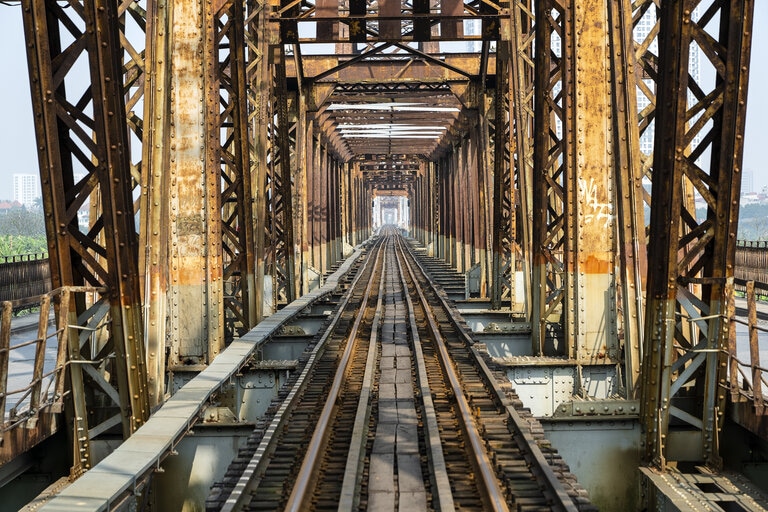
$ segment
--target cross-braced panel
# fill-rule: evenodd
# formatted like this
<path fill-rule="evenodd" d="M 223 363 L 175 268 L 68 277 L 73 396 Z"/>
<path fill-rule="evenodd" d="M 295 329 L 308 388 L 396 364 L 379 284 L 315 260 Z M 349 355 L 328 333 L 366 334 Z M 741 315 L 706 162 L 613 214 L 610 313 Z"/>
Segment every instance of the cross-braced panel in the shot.
<path fill-rule="evenodd" d="M 219 59 L 218 72 L 220 95 L 220 111 L 218 133 L 220 138 L 222 230 L 222 248 L 224 259 L 224 273 L 225 339 L 230 340 L 247 332 L 255 323 L 253 304 L 255 261 L 252 244 L 253 234 L 249 149 L 248 148 L 244 37 L 244 19 L 243 4 L 233 1 L 225 4 L 216 16 L 216 46 Z"/>
<path fill-rule="evenodd" d="M 275 303 L 290 303 L 296 298 L 294 261 L 292 185 L 291 174 L 291 148 L 295 148 L 296 125 L 289 120 L 284 48 L 280 46 L 274 46 L 269 50 L 270 67 L 273 71 L 270 96 L 267 139 L 269 146 L 267 160 L 266 204 L 267 204 L 266 235 L 268 242 L 265 254 L 266 273 L 273 276 L 273 286 Z"/>
<path fill-rule="evenodd" d="M 130 46 L 121 30 L 120 15 L 135 12 L 135 4 L 125 2 L 119 10 L 117 3 L 100 0 L 84 0 L 63 6 L 53 2 L 22 2 L 38 145 L 43 197 L 54 287 L 87 285 L 107 289 L 103 294 L 111 319 L 110 329 L 101 341 L 103 348 L 99 354 L 74 352 L 73 356 L 98 369 L 94 394 L 86 393 L 82 382 L 72 381 L 72 399 L 75 403 L 75 428 L 88 431 L 88 416 L 105 425 L 123 424 L 123 435 L 128 436 L 147 419 L 149 411 L 137 264 L 138 243 L 134 221 L 133 188 L 137 182 L 131 174 L 131 159 L 126 106 L 133 105 L 137 94 L 131 94 L 134 80 L 138 80 L 141 56 Z M 96 395 L 114 400 L 121 413 L 113 417 L 105 408 L 102 414 L 85 415 L 86 401 Z M 78 453 L 83 455 L 74 464 L 75 473 L 90 466 L 88 438 L 77 433 Z M 89 310 L 83 296 L 71 304 L 70 312 L 75 318 Z M 80 218 L 87 209 L 91 215 L 88 221 Z M 90 360 L 104 358 L 106 367 Z M 123 67 L 125 53 L 129 64 Z"/>
<path fill-rule="evenodd" d="M 643 372 L 643 418 L 645 433 L 645 460 L 663 467 L 667 460 L 702 460 L 713 465 L 719 465 L 719 436 L 724 417 L 728 331 L 728 301 L 733 292 L 733 265 L 736 242 L 748 71 L 752 24 L 753 1 L 690 1 L 663 3 L 660 10 L 658 81 L 650 231 L 649 269 Z M 702 66 L 710 69 L 713 78 L 697 78 L 688 64 L 700 51 Z M 699 197 L 706 205 L 706 214 L 697 214 L 693 196 Z"/>
<path fill-rule="evenodd" d="M 533 287 L 533 318 L 540 323 L 533 328 L 533 342 L 537 353 L 545 352 L 545 346 L 563 336 L 567 287 L 566 271 L 569 265 L 564 259 L 568 256 L 566 191 L 568 178 L 565 157 L 568 124 L 565 119 L 569 72 L 566 60 L 566 51 L 570 50 L 565 44 L 568 19 L 566 8 L 556 1 L 546 0 L 537 3 L 536 16 L 536 74 L 535 78 L 536 98 L 536 134 L 534 159 L 536 172 L 533 196 Z"/>

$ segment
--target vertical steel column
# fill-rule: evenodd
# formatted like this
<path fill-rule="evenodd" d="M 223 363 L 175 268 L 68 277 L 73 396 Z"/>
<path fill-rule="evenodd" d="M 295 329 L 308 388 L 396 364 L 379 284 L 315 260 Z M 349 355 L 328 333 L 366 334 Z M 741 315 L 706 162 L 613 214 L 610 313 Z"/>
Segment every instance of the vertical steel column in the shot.
<path fill-rule="evenodd" d="M 566 118 L 572 86 L 571 67 L 571 48 L 566 44 L 571 28 L 569 4 L 563 5 L 553 0 L 536 0 L 536 18 L 535 36 L 536 60 L 535 85 L 535 131 L 533 196 L 532 243 L 533 247 L 532 290 L 532 338 L 534 354 L 569 353 L 557 340 L 563 340 L 567 310 L 566 301 L 567 271 L 566 204 L 566 164 L 568 141 L 571 127 Z"/>
<path fill-rule="evenodd" d="M 322 171 L 322 158 L 321 160 L 322 148 L 318 137 L 313 142 L 313 159 L 312 174 L 308 177 L 311 190 L 311 210 L 310 214 L 311 224 L 311 238 L 312 264 L 315 269 L 319 271 L 322 265 L 321 246 L 320 204 L 322 193 L 320 189 L 320 174 Z"/>
<path fill-rule="evenodd" d="M 254 234 L 253 246 L 255 271 L 255 323 L 259 323 L 268 312 L 264 311 L 266 280 L 266 258 L 268 242 L 266 189 L 269 172 L 270 149 L 268 113 L 271 88 L 271 71 L 268 58 L 270 45 L 276 37 L 276 29 L 267 27 L 268 12 L 265 8 L 266 1 L 246 0 L 247 12 L 245 40 L 247 45 L 246 68 L 247 89 L 249 108 L 248 125 L 249 133 L 250 173 L 251 189 L 253 196 L 252 219 Z"/>
<path fill-rule="evenodd" d="M 244 25 L 244 4 L 231 0 L 224 4 L 216 15 L 216 53 L 218 57 L 218 77 L 220 89 L 220 114 L 215 134 L 222 138 L 220 142 L 221 176 L 222 240 L 225 326 L 224 335 L 228 341 L 247 332 L 255 325 L 256 311 L 254 238 L 250 168 L 248 138 Z"/>
<path fill-rule="evenodd" d="M 643 175 L 640 149 L 637 111 L 636 80 L 637 64 L 635 60 L 631 2 L 627 0 L 608 2 L 610 24 L 613 94 L 614 163 L 616 176 L 619 274 L 621 295 L 619 305 L 620 337 L 623 341 L 624 373 L 627 397 L 633 399 L 639 397 L 639 383 L 643 329 L 645 277 L 647 272 L 647 253 L 643 203 Z"/>
<path fill-rule="evenodd" d="M 569 302 L 566 315 L 574 318 L 567 318 L 568 329 L 573 331 L 566 335 L 574 355 L 580 363 L 593 364 L 619 363 L 621 355 L 618 337 L 616 259 L 617 238 L 616 207 L 616 179 L 612 155 L 614 151 L 612 112 L 613 85 L 610 74 L 609 20 L 607 8 L 608 0 L 580 0 L 572 2 L 573 29 L 565 46 L 572 48 L 574 58 L 573 65 L 572 112 L 566 111 L 566 118 L 572 127 L 570 133 L 572 140 L 568 157 L 572 170 L 567 191 L 569 206 L 567 235 L 573 243 L 569 248 L 576 253 L 565 258 L 575 265 L 568 269 Z"/>
<path fill-rule="evenodd" d="M 123 434 L 126 438 L 147 419 L 149 412 L 141 310 L 139 277 L 137 265 L 138 243 L 135 229 L 129 142 L 127 124 L 117 3 L 105 0 L 74 2 L 71 9 L 64 9 L 56 3 L 26 0 L 22 4 L 44 206 L 53 283 L 54 287 L 85 284 L 107 288 L 112 322 L 106 353 L 115 352 L 113 371 L 119 394 Z M 87 437 L 88 427 L 86 415 L 80 410 L 69 424 L 75 427 L 75 445 L 83 456 L 73 464 L 75 472 L 89 467 L 91 460 Z M 82 232 L 78 222 L 78 211 L 92 195 L 102 197 L 99 217 L 91 219 L 91 229 Z M 81 81 L 69 81 L 71 68 L 81 57 L 88 70 L 88 82 L 83 90 Z M 72 382 L 72 399 L 84 407 L 88 398 L 83 388 Z M 79 315 L 87 306 L 82 302 L 70 306 L 70 315 Z"/>
<path fill-rule="evenodd" d="M 288 96 L 285 65 L 285 51 L 283 45 L 273 45 L 270 49 L 270 68 L 274 72 L 272 86 L 272 111 L 269 116 L 271 144 L 271 157 L 268 196 L 271 202 L 267 214 L 271 222 L 268 229 L 271 243 L 270 256 L 274 280 L 273 285 L 278 302 L 289 303 L 296 299 L 295 281 L 295 261 L 292 188 L 291 181 L 292 170 L 291 164 L 290 124 L 288 108 Z"/>
<path fill-rule="evenodd" d="M 522 308 L 528 318 L 531 314 L 532 294 L 531 276 L 532 272 L 532 216 L 531 207 L 533 199 L 534 151 L 534 88 L 535 66 L 533 44 L 535 40 L 534 13 L 534 0 L 514 0 L 510 12 L 513 32 L 510 41 L 510 75 L 509 82 L 510 94 L 509 98 L 513 138 L 509 145 L 514 147 L 514 156 L 508 156 L 514 163 L 514 173 L 516 180 L 511 201 L 512 211 L 516 212 L 511 221 L 515 232 L 512 242 L 517 250 L 517 258 L 522 272 L 525 298 Z M 518 270 L 517 266 L 511 268 L 511 283 L 515 283 L 514 272 Z M 510 300 L 514 303 L 518 294 L 515 290 Z"/>
<path fill-rule="evenodd" d="M 168 219 L 151 216 L 161 224 L 152 226 L 153 233 L 167 229 L 168 251 L 167 316 L 169 330 L 165 337 L 170 343 L 169 367 L 198 370 L 209 362 L 224 348 L 223 278 L 220 145 L 218 129 L 220 123 L 219 86 L 215 37 L 215 14 L 211 2 L 195 1 L 170 1 L 170 15 L 173 20 L 167 54 L 160 57 L 170 62 L 170 86 L 165 91 L 170 97 L 168 131 L 155 141 L 161 146 L 153 146 L 152 151 L 168 151 L 168 166 L 153 173 L 168 172 L 162 200 L 167 201 Z"/>
<path fill-rule="evenodd" d="M 699 460 L 715 467 L 720 466 L 719 438 L 723 422 L 726 391 L 726 349 L 728 341 L 728 298 L 732 295 L 748 75 L 754 2 L 750 0 L 699 2 L 675 0 L 663 3 L 660 10 L 660 51 L 650 233 L 648 289 L 642 383 L 642 412 L 644 436 L 644 460 L 663 469 L 668 460 Z M 716 71 L 714 85 L 697 81 L 690 75 L 688 63 L 693 46 L 700 45 L 706 63 Z M 707 216 L 699 220 L 685 193 L 692 187 L 707 203 Z M 692 17 L 693 7 L 701 6 L 699 18 Z"/>
<path fill-rule="evenodd" d="M 152 407 L 164 402 L 166 361 L 168 296 L 167 289 L 170 277 L 170 268 L 167 264 L 169 255 L 169 235 L 165 220 L 169 217 L 169 202 L 166 197 L 170 179 L 168 171 L 170 152 L 166 142 L 170 129 L 170 96 L 167 92 L 170 88 L 170 48 L 171 33 L 170 8 L 166 2 L 148 2 L 146 33 L 145 81 L 142 162 L 140 209 L 141 215 L 139 266 L 142 277 L 145 314 L 149 399 Z"/>
<path fill-rule="evenodd" d="M 329 206 L 330 204 L 329 191 L 330 160 L 327 146 L 321 143 L 319 175 L 319 188 L 318 206 L 320 234 L 320 263 L 317 269 L 324 275 L 328 268 L 329 250 L 329 235 L 330 231 L 329 218 Z"/>
<path fill-rule="evenodd" d="M 427 227 L 429 235 L 429 241 L 433 248 L 433 255 L 440 258 L 441 230 L 441 226 L 442 218 L 444 217 L 440 202 L 440 185 L 438 179 L 438 162 L 428 162 L 426 165 L 428 180 L 427 186 L 430 200 L 427 212 L 427 216 L 429 223 Z"/>
<path fill-rule="evenodd" d="M 622 360 L 617 323 L 616 236 L 616 187 L 612 161 L 613 143 L 607 0 L 568 1 L 563 9 L 558 3 L 541 2 L 537 11 L 537 122 L 541 123 L 537 131 L 536 163 L 538 171 L 543 171 L 543 179 L 538 181 L 534 223 L 536 260 L 534 313 L 536 349 L 567 356 L 582 364 L 614 364 Z M 544 333 L 551 328 L 551 337 Z M 553 39 L 553 31 L 560 36 Z"/>
<path fill-rule="evenodd" d="M 514 189 L 509 147 L 510 141 L 508 115 L 509 111 L 508 98 L 509 54 L 509 41 L 498 41 L 496 55 L 496 80 L 493 105 L 494 110 L 493 129 L 493 158 L 494 174 L 493 179 L 494 191 L 493 195 L 492 228 L 489 233 L 492 238 L 492 260 L 490 276 L 490 301 L 492 309 L 501 309 L 503 297 L 509 299 L 513 296 L 515 256 L 512 249 L 515 213 L 511 199 Z"/>
<path fill-rule="evenodd" d="M 300 208 L 298 225 L 301 230 L 300 255 L 301 281 L 302 287 L 299 293 L 304 294 L 309 291 L 308 271 L 311 264 L 311 247 L 310 243 L 311 227 L 311 209 L 312 203 L 310 181 L 314 172 L 312 157 L 316 112 L 311 110 L 306 106 L 308 94 L 302 98 L 299 110 L 299 118 L 303 120 L 303 129 L 297 149 L 298 157 L 298 168 L 300 172 L 300 182 L 296 186 Z"/>

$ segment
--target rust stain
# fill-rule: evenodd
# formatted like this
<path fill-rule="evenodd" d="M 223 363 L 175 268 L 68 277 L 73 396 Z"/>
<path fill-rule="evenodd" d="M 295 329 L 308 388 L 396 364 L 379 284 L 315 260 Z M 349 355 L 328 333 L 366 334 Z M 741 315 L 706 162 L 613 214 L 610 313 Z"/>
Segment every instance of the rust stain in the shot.
<path fill-rule="evenodd" d="M 607 274 L 611 273 L 611 261 L 594 255 L 588 255 L 581 264 L 581 270 L 586 274 Z"/>
<path fill-rule="evenodd" d="M 181 256 L 179 268 L 176 272 L 176 280 L 175 285 L 180 286 L 188 285 L 201 286 L 206 282 L 206 270 L 207 262 L 205 256 Z"/>

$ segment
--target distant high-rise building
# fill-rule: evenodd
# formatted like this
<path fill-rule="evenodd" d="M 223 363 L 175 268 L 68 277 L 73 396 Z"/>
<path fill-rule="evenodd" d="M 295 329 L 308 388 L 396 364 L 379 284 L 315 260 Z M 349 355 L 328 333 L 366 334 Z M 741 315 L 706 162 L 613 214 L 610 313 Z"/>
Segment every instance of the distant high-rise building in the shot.
<path fill-rule="evenodd" d="M 32 206 L 35 204 L 35 200 L 41 196 L 40 191 L 39 176 L 34 174 L 14 174 L 13 177 L 14 186 L 13 199 L 18 202 L 26 206 Z"/>
<path fill-rule="evenodd" d="M 637 23 L 634 30 L 634 37 L 637 42 L 644 42 L 655 26 L 657 21 L 655 9 L 651 8 L 646 11 L 644 15 Z M 699 83 L 701 78 L 700 62 L 701 58 L 701 50 L 698 45 L 694 43 L 689 54 L 689 73 L 695 82 Z M 652 121 L 640 139 L 640 150 L 648 156 L 653 152 L 654 144 L 655 121 Z M 650 103 L 650 99 L 638 89 L 637 99 L 638 111 L 645 109 Z M 658 56 L 658 37 L 652 41 L 648 48 L 651 53 Z M 644 81 L 646 87 L 655 94 L 656 83 L 653 79 L 647 78 Z M 700 135 L 696 135 L 692 142 L 692 147 L 697 147 L 701 140 Z M 689 90 L 688 97 L 689 106 L 696 100 Z M 693 10 L 692 19 L 698 19 L 699 12 L 698 7 Z M 690 122 L 694 122 L 695 118 Z"/>
<path fill-rule="evenodd" d="M 754 176 L 753 171 L 749 170 L 745 170 L 742 174 L 742 178 L 741 193 L 744 194 L 751 193 L 755 192 L 754 187 Z"/>
<path fill-rule="evenodd" d="M 463 31 L 465 36 L 477 36 L 481 35 L 482 26 L 480 20 L 464 20 L 464 26 Z M 482 43 L 479 41 L 466 41 L 466 51 L 470 53 L 474 53 L 480 51 L 481 45 Z"/>

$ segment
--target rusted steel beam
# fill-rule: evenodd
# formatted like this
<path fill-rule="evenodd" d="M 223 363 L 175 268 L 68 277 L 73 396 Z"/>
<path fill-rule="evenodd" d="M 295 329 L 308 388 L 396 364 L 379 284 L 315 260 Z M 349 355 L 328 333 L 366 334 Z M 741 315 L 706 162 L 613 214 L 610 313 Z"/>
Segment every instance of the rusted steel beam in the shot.
<path fill-rule="evenodd" d="M 164 156 L 152 156 L 149 160 L 168 165 L 153 169 L 151 179 L 158 179 L 153 185 L 166 205 L 152 204 L 154 208 L 164 208 L 169 218 L 147 212 L 155 224 L 148 228 L 167 244 L 165 261 L 159 261 L 158 266 L 168 265 L 165 305 L 160 309 L 168 319 L 166 337 L 171 343 L 167 365 L 180 371 L 198 371 L 224 348 L 224 319 L 221 180 L 220 105 L 220 94 L 218 56 L 216 52 L 216 13 L 211 3 L 177 2 L 169 6 L 168 15 L 174 20 L 160 58 L 169 61 L 167 94 L 169 102 L 157 105 L 168 110 L 153 115 L 167 115 L 170 122 L 157 128 L 167 130 L 154 136 L 156 144 L 149 150 L 168 153 Z"/>
<path fill-rule="evenodd" d="M 134 223 L 133 186 L 128 135 L 118 6 L 114 2 L 103 0 L 76 2 L 76 9 L 63 9 L 52 3 L 24 0 L 23 13 L 42 186 L 53 286 L 90 284 L 107 288 L 113 325 L 108 345 L 115 355 L 113 371 L 118 383 L 120 406 L 123 412 L 123 434 L 126 438 L 147 419 L 149 408 L 137 263 L 138 245 Z M 91 230 L 81 230 L 77 217 L 78 210 L 92 197 L 98 197 L 102 208 L 91 220 Z M 72 80 L 71 66 L 83 54 L 88 66 L 88 80 L 84 88 L 81 80 Z M 76 316 L 87 308 L 83 299 L 71 303 L 71 313 Z M 72 383 L 72 394 L 82 396 L 85 392 L 82 383 Z M 85 27 L 82 32 L 61 33 L 77 26 Z M 87 424 L 78 427 L 87 430 Z"/>
<path fill-rule="evenodd" d="M 524 292 L 520 294 L 515 290 L 511 298 L 514 304 L 518 295 L 522 295 L 524 300 L 522 305 L 518 305 L 529 319 L 531 314 L 532 295 L 531 286 L 532 267 L 531 263 L 533 252 L 532 247 L 531 234 L 534 163 L 534 65 L 535 61 L 533 47 L 535 36 L 534 0 L 514 0 L 510 9 L 511 25 L 509 75 L 509 100 L 513 137 L 509 144 L 510 152 L 514 151 L 515 157 L 509 156 L 514 162 L 514 179 L 510 209 L 515 214 L 511 221 L 515 234 L 512 240 L 515 252 L 515 263 L 519 264 L 523 279 Z M 518 270 L 518 264 L 509 271 L 514 272 Z M 515 283 L 514 273 L 509 282 Z"/>
<path fill-rule="evenodd" d="M 271 223 L 268 228 L 271 244 L 270 253 L 267 257 L 272 266 L 276 301 L 291 303 L 297 296 L 295 287 L 296 281 L 292 189 L 292 160 L 290 135 L 291 131 L 291 119 L 289 111 L 287 83 L 285 73 L 285 51 L 283 45 L 272 45 L 269 51 L 269 59 L 270 67 L 273 71 L 272 84 L 272 96 L 270 121 L 271 151 L 270 174 L 268 178 L 271 202 L 267 214 Z"/>
<path fill-rule="evenodd" d="M 536 135 L 534 161 L 539 178 L 534 183 L 533 249 L 535 258 L 533 272 L 533 350 L 539 354 L 564 356 L 579 364 L 614 366 L 626 362 L 622 337 L 624 329 L 617 312 L 626 310 L 628 300 L 636 310 L 638 295 L 627 297 L 639 273 L 635 256 L 631 267 L 616 275 L 618 248 L 621 242 L 635 243 L 634 233 L 640 226 L 626 225 L 627 219 L 638 220 L 639 205 L 616 195 L 619 188 L 626 197 L 628 184 L 636 188 L 639 179 L 636 172 L 632 175 L 628 165 L 622 168 L 613 155 L 617 144 L 627 144 L 621 133 L 634 128 L 625 120 L 614 120 L 612 97 L 619 86 L 625 111 L 631 103 L 625 96 L 634 93 L 634 87 L 612 79 L 608 1 L 602 0 L 536 3 Z M 626 216 L 620 220 L 617 215 L 621 201 L 625 201 Z M 628 358 L 636 366 L 637 351 Z M 599 299 L 603 307 L 590 307 Z M 627 230 L 617 240 L 618 229 Z M 623 147 L 624 158 L 632 148 Z M 614 392 L 621 392 L 616 378 Z"/>
<path fill-rule="evenodd" d="M 359 56 L 351 55 L 347 56 L 305 55 L 303 57 L 303 66 L 305 77 L 309 80 L 314 80 L 319 83 L 359 83 L 371 80 L 385 83 L 389 82 L 394 83 L 414 81 L 456 81 L 461 82 L 466 81 L 468 77 L 480 76 L 479 60 L 475 54 L 449 54 L 433 56 L 446 65 L 438 66 L 416 56 L 411 60 L 402 59 L 407 54 L 396 54 L 400 58 L 366 60 Z M 288 77 L 297 77 L 295 63 L 288 61 L 286 65 L 286 73 Z M 488 73 L 495 73 L 495 56 L 491 53 L 488 64 Z M 379 53 L 375 51 L 369 53 L 366 58 Z M 351 60 L 355 64 L 348 64 Z"/>
<path fill-rule="evenodd" d="M 620 322 L 619 326 L 620 337 L 623 341 L 624 371 L 627 398 L 636 399 L 639 395 L 639 383 L 642 349 L 645 278 L 647 271 L 647 253 L 643 203 L 643 176 L 637 115 L 636 78 L 637 65 L 635 58 L 631 4 L 626 0 L 608 2 L 612 79 L 614 86 L 612 112 L 614 136 L 614 164 L 616 172 L 616 205 L 618 236 L 617 255 L 620 272 Z"/>
<path fill-rule="evenodd" d="M 150 405 L 154 407 L 164 401 L 165 387 L 167 328 L 166 316 L 167 306 L 167 289 L 171 272 L 167 263 L 169 251 L 169 233 L 167 228 L 162 227 L 169 216 L 169 202 L 167 198 L 169 175 L 166 171 L 169 163 L 170 151 L 155 149 L 167 147 L 165 141 L 170 129 L 170 95 L 166 94 L 170 87 L 170 59 L 165 58 L 170 50 L 170 9 L 167 3 L 148 2 L 146 37 L 152 44 L 147 45 L 145 64 L 145 83 L 142 157 L 143 167 L 140 179 L 142 193 L 140 197 L 140 247 L 146 248 L 139 252 L 140 279 L 144 283 L 143 298 L 146 314 L 145 318 L 147 351 L 148 389 Z"/>
<path fill-rule="evenodd" d="M 269 234 L 267 226 L 267 206 L 266 195 L 271 153 L 269 133 L 268 111 L 271 87 L 271 69 L 269 65 L 269 47 L 277 38 L 274 27 L 269 27 L 267 22 L 268 14 L 265 3 L 254 0 L 247 0 L 246 5 L 247 12 L 246 23 L 247 65 L 246 69 L 247 91 L 249 107 L 248 134 L 251 168 L 249 173 L 253 198 L 252 219 L 254 234 L 253 250 L 255 259 L 255 320 L 257 324 L 269 311 L 265 311 L 265 303 L 267 299 L 263 294 L 266 286 L 267 252 L 269 244 Z"/>
<path fill-rule="evenodd" d="M 663 469 L 669 460 L 694 460 L 716 467 L 720 466 L 719 441 L 725 413 L 728 325 L 728 298 L 732 294 L 746 102 L 754 1 L 704 2 L 698 16 L 687 1 L 663 2 L 659 11 L 660 23 L 656 126 L 653 173 L 649 254 L 641 410 L 644 435 L 643 461 Z M 714 84 L 696 80 L 689 72 L 688 60 L 694 45 L 702 47 L 703 63 L 717 71 Z M 707 215 L 698 219 L 689 197 L 694 190 L 707 202 Z"/>
<path fill-rule="evenodd" d="M 570 6 L 563 6 L 552 0 L 536 1 L 536 38 L 535 109 L 534 113 L 535 125 L 532 238 L 533 251 L 532 284 L 533 297 L 532 312 L 532 341 L 534 354 L 547 354 L 553 351 L 553 340 L 564 336 L 566 309 L 567 263 L 565 259 L 567 252 L 566 195 L 568 166 L 567 145 L 572 127 L 568 121 L 566 110 L 571 108 L 572 71 L 571 62 L 573 48 L 566 42 L 571 30 Z M 557 51 L 553 46 L 553 34 L 558 34 L 561 48 Z"/>
<path fill-rule="evenodd" d="M 244 9 L 240 2 L 229 1 L 224 3 L 220 11 L 215 14 L 215 29 L 216 55 L 222 56 L 217 68 L 220 91 L 220 113 L 215 133 L 220 134 L 219 150 L 221 165 L 221 203 L 222 230 L 221 247 L 223 254 L 224 316 L 224 337 L 228 341 L 249 331 L 256 323 L 256 309 L 254 237 L 251 187 L 247 113 Z"/>
<path fill-rule="evenodd" d="M 496 78 L 493 100 L 494 117 L 493 122 L 493 178 L 494 190 L 493 195 L 492 228 L 489 233 L 492 238 L 492 262 L 490 276 L 491 280 L 489 293 L 492 309 L 501 309 L 503 299 L 512 297 L 513 279 L 510 268 L 515 266 L 511 246 L 513 239 L 514 211 L 510 199 L 514 186 L 510 161 L 508 121 L 509 106 L 508 101 L 509 51 L 507 42 L 497 42 L 497 53 Z"/>

